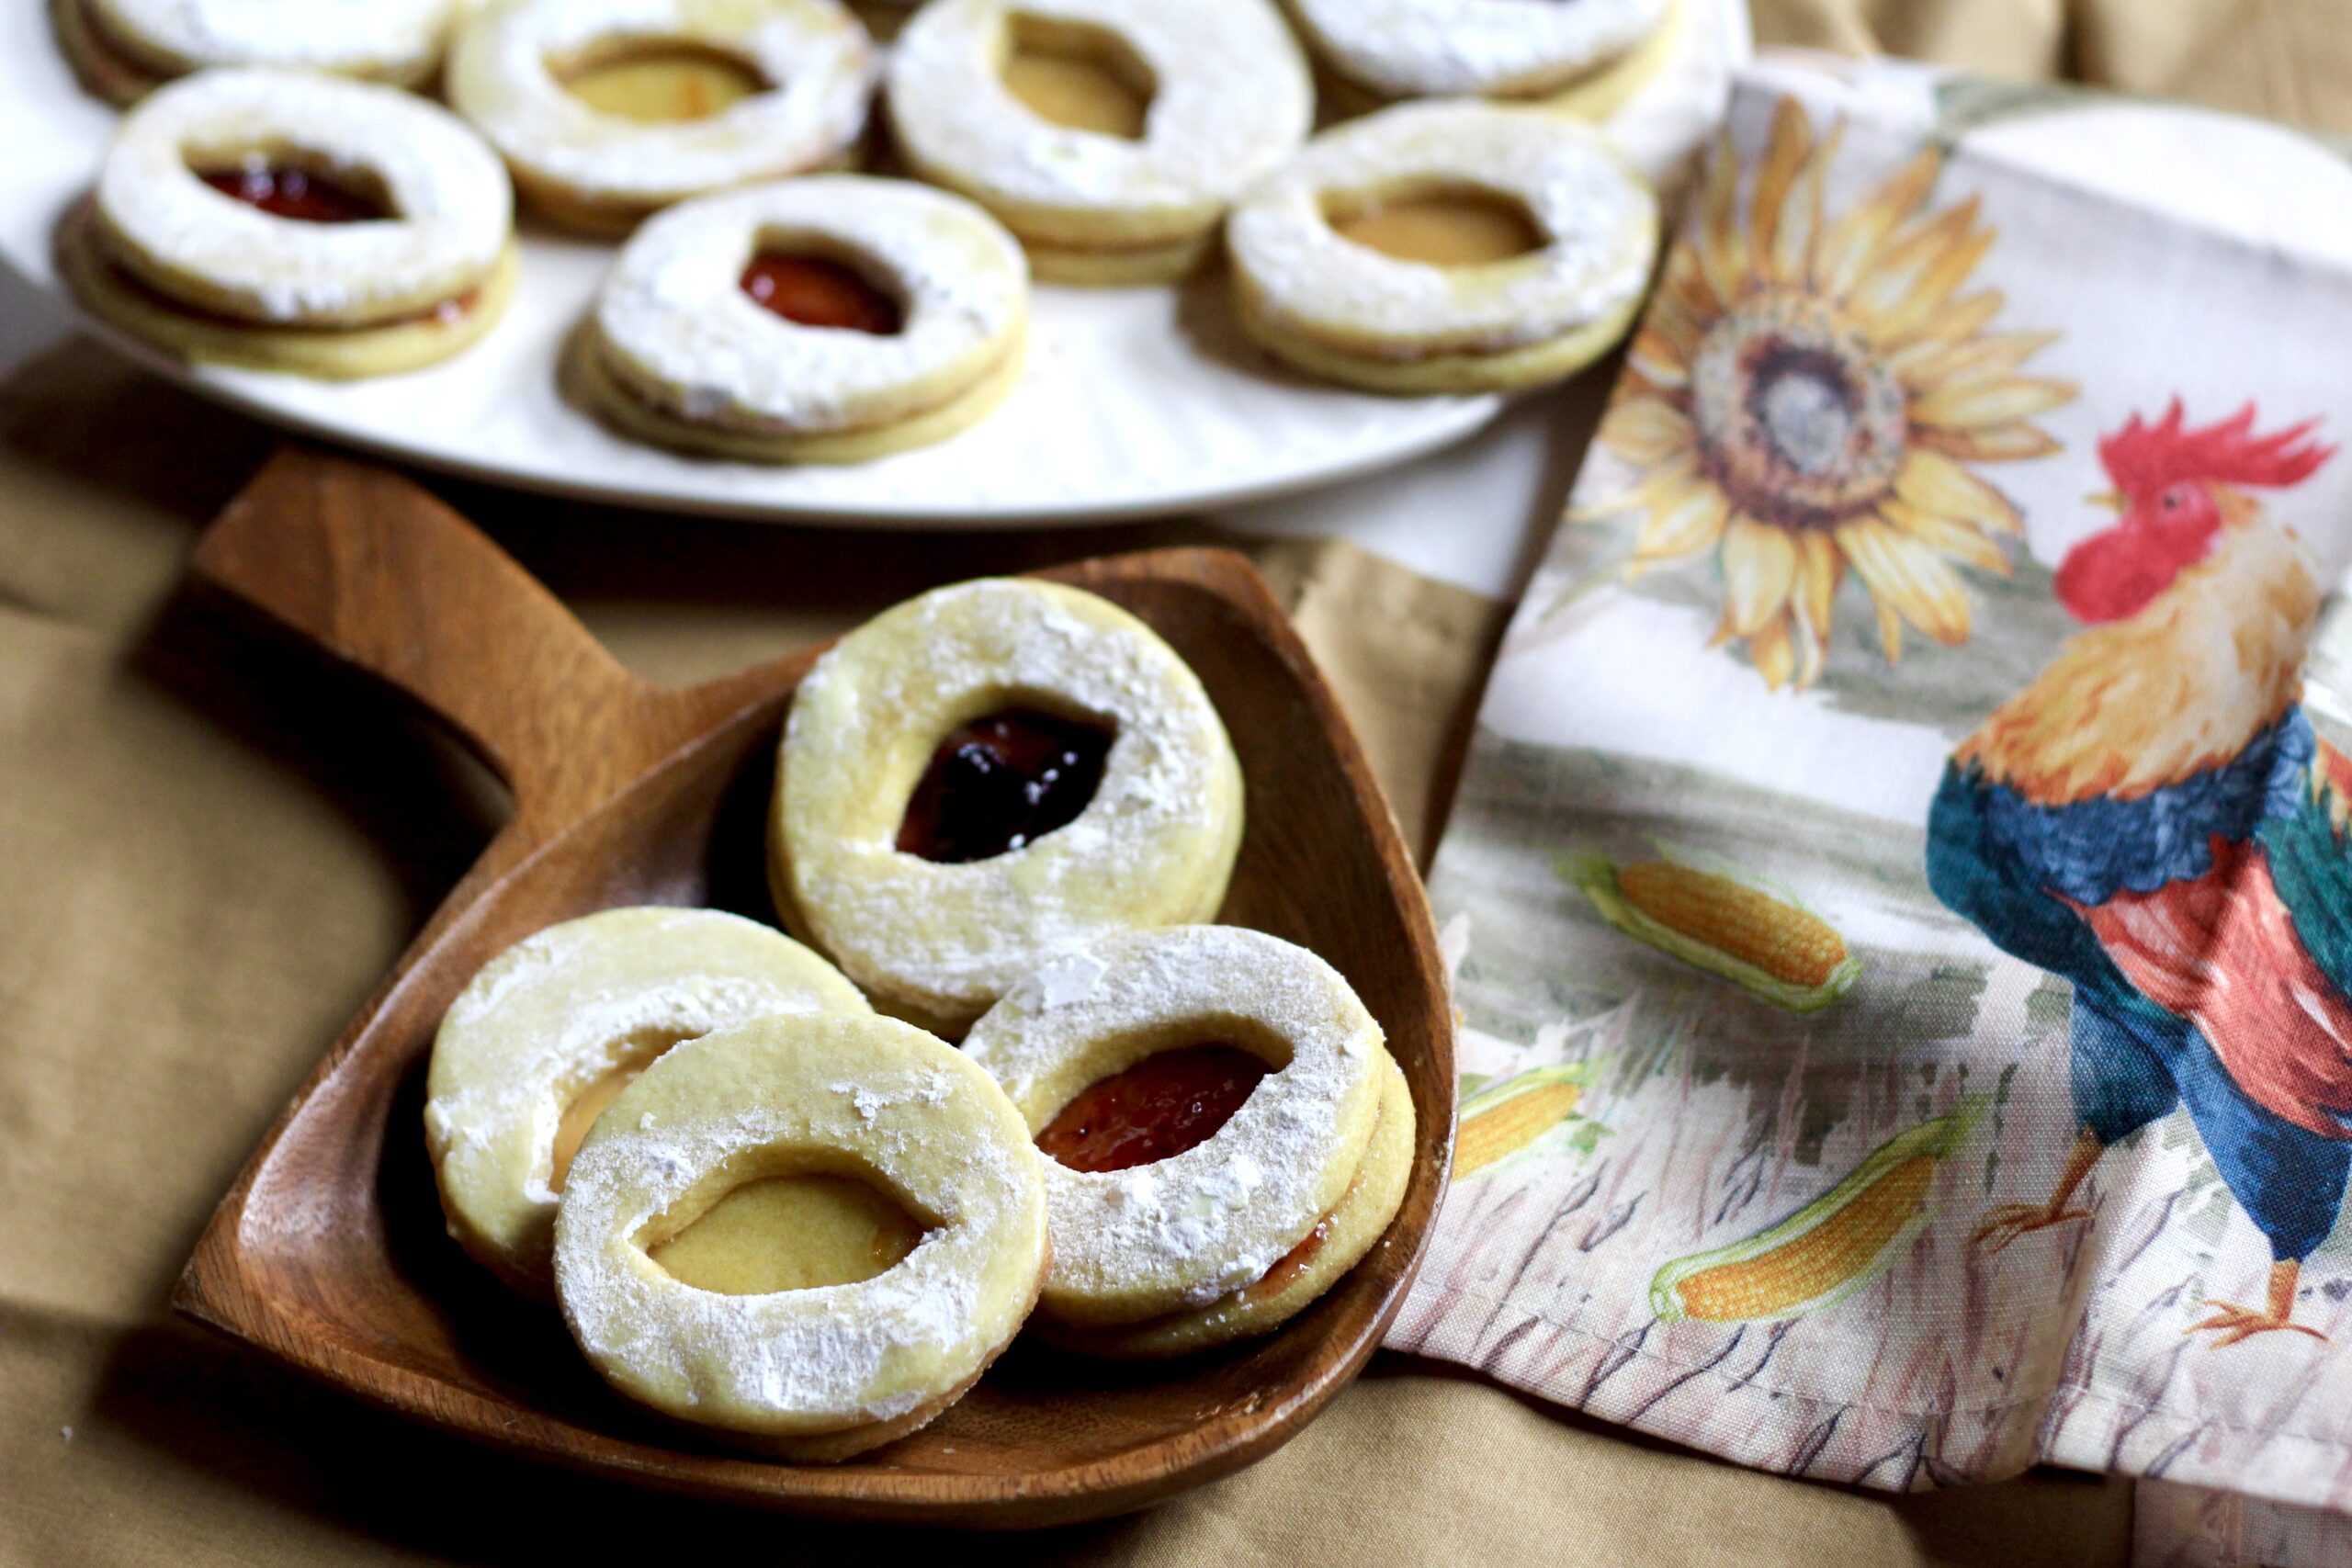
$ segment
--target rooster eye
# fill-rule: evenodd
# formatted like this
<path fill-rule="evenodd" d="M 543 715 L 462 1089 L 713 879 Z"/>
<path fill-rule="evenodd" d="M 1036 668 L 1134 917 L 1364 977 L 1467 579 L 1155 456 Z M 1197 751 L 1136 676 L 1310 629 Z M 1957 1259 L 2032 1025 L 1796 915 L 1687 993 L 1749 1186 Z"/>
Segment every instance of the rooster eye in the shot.
<path fill-rule="evenodd" d="M 2177 491 L 2167 491 L 2161 495 L 2161 504 L 2167 510 L 2177 509 L 2179 504 L 2179 498 Z"/>

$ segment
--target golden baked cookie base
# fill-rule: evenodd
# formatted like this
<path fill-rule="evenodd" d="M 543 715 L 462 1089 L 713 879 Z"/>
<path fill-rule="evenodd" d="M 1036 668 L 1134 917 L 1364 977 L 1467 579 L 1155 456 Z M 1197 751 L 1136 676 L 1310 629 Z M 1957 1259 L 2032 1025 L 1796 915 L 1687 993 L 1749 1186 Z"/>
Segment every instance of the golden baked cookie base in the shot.
<path fill-rule="evenodd" d="M 1075 1352 L 1113 1358 L 1167 1358 L 1272 1331 L 1311 1304 L 1347 1274 L 1379 1241 L 1400 1206 L 1411 1170 L 1416 1119 L 1408 1083 L 1394 1059 L 1385 1057 L 1378 1117 L 1357 1170 L 1340 1201 L 1325 1219 L 1322 1242 L 1305 1267 L 1275 1289 L 1258 1295 L 1255 1283 L 1204 1307 L 1129 1325 L 1089 1327 L 1062 1324 L 1044 1315 L 1031 1319 L 1030 1327 L 1043 1341 Z"/>
<path fill-rule="evenodd" d="M 86 205 L 69 216 L 58 232 L 57 258 L 62 276 L 83 304 L 108 322 L 183 359 L 337 380 L 358 379 L 406 372 L 446 360 L 475 344 L 495 325 L 513 298 L 520 271 L 519 249 L 511 239 L 490 272 L 473 291 L 473 303 L 451 322 L 430 314 L 376 326 L 350 327 L 277 326 L 240 322 L 181 309 L 119 271 L 97 237 L 96 221 Z"/>
<path fill-rule="evenodd" d="M 980 380 L 946 401 L 887 423 L 858 430 L 793 434 L 761 434 L 691 422 L 650 405 L 620 383 L 603 364 L 593 324 L 574 332 L 563 355 L 561 377 L 567 395 L 617 433 L 631 439 L 690 453 L 758 463 L 861 462 L 940 442 L 971 426 L 994 410 L 1019 381 L 1025 361 L 1025 326 Z"/>
<path fill-rule="evenodd" d="M 1216 243 L 1218 231 L 1213 225 L 1194 237 L 1156 245 L 1090 248 L 1023 239 L 1034 279 L 1060 286 L 1102 288 L 1136 287 L 1176 283 L 1194 273 Z"/>
<path fill-rule="evenodd" d="M 901 141 L 893 143 L 903 175 L 962 197 L 985 209 L 1018 237 L 1025 248 L 1118 253 L 1170 248 L 1189 243 L 1206 243 L 1217 231 L 1227 208 L 1210 204 L 1141 212 L 1057 208 L 1012 200 L 909 153 Z"/>
<path fill-rule="evenodd" d="M 1406 395 L 1467 394 L 1516 391 L 1566 378 L 1600 357 L 1624 335 L 1643 302 L 1639 296 L 1631 297 L 1601 318 L 1550 340 L 1491 352 L 1442 353 L 1408 357 L 1385 356 L 1334 345 L 1266 319 L 1255 293 L 1237 272 L 1235 292 L 1238 318 L 1247 334 L 1274 355 L 1315 377 L 1376 391 Z"/>

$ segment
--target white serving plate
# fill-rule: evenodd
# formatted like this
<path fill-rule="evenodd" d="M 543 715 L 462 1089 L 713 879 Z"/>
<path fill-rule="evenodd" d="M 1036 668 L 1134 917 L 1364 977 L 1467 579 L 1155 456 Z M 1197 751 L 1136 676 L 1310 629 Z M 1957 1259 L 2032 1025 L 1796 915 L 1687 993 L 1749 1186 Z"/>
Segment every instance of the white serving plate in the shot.
<path fill-rule="evenodd" d="M 1006 403 L 981 423 L 941 445 L 863 464 L 770 467 L 678 456 L 623 441 L 560 400 L 553 373 L 560 344 L 585 310 L 612 248 L 526 228 L 521 287 L 509 314 L 482 343 L 451 361 L 416 373 L 347 385 L 183 363 L 83 315 L 88 330 L 162 375 L 202 394 L 286 426 L 433 468 L 535 490 L 673 510 L 854 523 L 989 527 L 1163 514 L 1273 496 L 1397 462 L 1464 436 L 1489 422 L 1501 406 L 1497 397 L 1391 399 L 1324 387 L 1281 371 L 1238 337 L 1215 278 L 1180 288 L 1036 290 L 1029 365 Z M 50 249 L 56 219 L 85 193 L 118 117 L 82 91 L 57 51 L 39 0 L 6 0 L 0 16 L 0 257 L 42 289 L 62 296 Z"/>

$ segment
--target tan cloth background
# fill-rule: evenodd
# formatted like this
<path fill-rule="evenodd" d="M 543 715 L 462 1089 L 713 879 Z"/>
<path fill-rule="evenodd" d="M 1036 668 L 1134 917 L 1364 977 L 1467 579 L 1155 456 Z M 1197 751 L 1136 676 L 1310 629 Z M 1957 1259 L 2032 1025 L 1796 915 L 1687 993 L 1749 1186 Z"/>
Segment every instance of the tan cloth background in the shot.
<path fill-rule="evenodd" d="M 488 835 L 501 804 L 473 767 L 371 693 L 226 627 L 178 591 L 192 535 L 269 446 L 267 433 L 73 346 L 27 367 L 0 396 L 0 1562 L 232 1563 L 610 1561 L 625 1547 L 759 1560 L 923 1548 L 959 1562 L 2081 1563 L 2124 1559 L 2131 1491 L 2121 1483 L 2046 1473 L 1973 1491 L 1894 1499 L 1768 1478 L 1546 1412 L 1442 1368 L 1389 1357 L 1298 1441 L 1252 1470 L 1137 1518 L 1010 1541 L 838 1530 L 599 1484 L 483 1453 L 368 1410 L 169 1318 L 160 1304 L 207 1213 L 273 1111 Z M 462 488 L 451 492 L 642 672 L 684 681 L 768 656 L 934 581 L 1208 533 L 1192 525 L 994 539 L 876 537 L 616 515 Z M 2312 0 L 1760 0 L 1765 39 L 1928 54 L 2015 77 L 2064 73 L 2352 130 L 2352 3 Z M 1499 610 L 1342 546 L 1255 546 L 1361 725 L 1409 832 L 1431 819 Z"/>

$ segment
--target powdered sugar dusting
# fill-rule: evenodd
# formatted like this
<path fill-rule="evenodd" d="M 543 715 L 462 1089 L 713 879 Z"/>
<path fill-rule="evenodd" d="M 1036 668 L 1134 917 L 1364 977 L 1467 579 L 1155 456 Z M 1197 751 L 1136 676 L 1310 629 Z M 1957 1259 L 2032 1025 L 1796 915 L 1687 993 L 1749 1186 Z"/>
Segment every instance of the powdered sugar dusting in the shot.
<path fill-rule="evenodd" d="M 842 175 L 803 178 L 708 197 L 671 209 L 642 226 L 623 249 L 597 300 L 596 323 L 606 362 L 643 397 L 695 420 L 752 430 L 806 431 L 857 428 L 960 393 L 1001 359 L 1027 317 L 1027 266 L 1016 242 L 983 212 L 958 197 L 900 181 Z M 739 286 L 744 267 L 763 246 L 789 247 L 796 243 L 849 252 L 876 265 L 889 279 L 906 309 L 902 329 L 890 336 L 800 325 L 760 307 Z"/>
<path fill-rule="evenodd" d="M 1152 1291 L 1159 1299 L 1125 1314 L 1135 1318 L 1207 1303 L 1262 1275 L 1332 1208 L 1354 1170 L 1338 1159 L 1347 1128 L 1368 1133 L 1377 1105 L 1384 1036 L 1337 971 L 1306 949 L 1241 927 L 1204 926 L 1134 934 L 1087 950 L 1102 972 L 1083 997 L 1055 1001 L 1056 984 L 1042 973 L 1020 984 L 975 1025 L 963 1048 L 994 1076 L 1035 1128 L 1058 1111 L 1055 1084 L 1067 1093 L 1069 1068 L 1102 1044 L 1196 1021 L 1204 1039 L 1240 1027 L 1286 1043 L 1291 1060 L 1261 1080 L 1238 1110 L 1205 1142 L 1165 1160 L 1116 1172 L 1082 1172 L 1046 1162 L 1048 1223 L 1055 1250 L 1048 1303 Z"/>
<path fill-rule="evenodd" d="M 1641 41 L 1662 21 L 1668 0 L 1289 0 L 1310 39 L 1338 71 L 1385 96 L 1396 97 L 1533 90 L 1565 82 L 1603 64 Z"/>
<path fill-rule="evenodd" d="M 477 136 L 440 107 L 390 87 L 287 71 L 243 68 L 188 76 L 150 94 L 122 122 L 98 176 L 95 205 L 109 248 L 154 287 L 194 304 L 265 321 L 358 324 L 412 312 L 471 289 L 497 261 L 512 232 L 512 197 L 504 169 Z M 216 168 L 269 155 L 291 148 L 332 172 L 361 172 L 381 183 L 396 217 L 338 224 L 306 223 L 269 214 L 205 185 L 190 163 Z"/>
<path fill-rule="evenodd" d="M 468 24 L 451 52 L 450 99 L 518 169 L 582 197 L 637 206 L 659 205 L 749 181 L 779 177 L 825 164 L 854 141 L 863 127 L 879 64 L 864 27 L 836 0 L 527 0 L 490 9 Z M 700 119 L 647 124 L 598 111 L 566 89 L 552 64 L 604 43 L 630 39 L 673 40 L 704 46 L 744 61 L 774 85 Z"/>
<path fill-rule="evenodd" d="M 1227 231 L 1235 264 L 1269 318 L 1317 335 L 1335 335 L 1367 351 L 1408 358 L 1433 353 L 1505 349 L 1547 340 L 1604 317 L 1638 297 L 1645 283 L 1658 222 L 1655 197 L 1591 131 L 1562 118 L 1530 109 L 1454 103 L 1403 105 L 1327 131 L 1236 208 Z M 1469 185 L 1512 196 L 1524 205 L 1546 243 L 1530 254 L 1475 266 L 1442 266 L 1397 259 L 1346 240 L 1333 229 L 1325 212 L 1326 198 L 1416 184 Z"/>
<path fill-rule="evenodd" d="M 75 0 L 92 6 L 108 33 L 178 61 L 185 71 L 216 66 L 272 65 L 405 78 L 424 71 L 440 51 L 458 0 Z"/>
<path fill-rule="evenodd" d="M 889 71 L 889 111 L 899 141 L 917 165 L 986 201 L 1121 214 L 1132 220 L 1175 211 L 1178 233 L 1225 205 L 1301 142 L 1313 121 L 1312 86 L 1299 47 L 1265 0 L 934 0 L 910 21 L 894 47 Z M 1010 17 L 1015 14 L 1102 28 L 1127 43 L 1149 68 L 1156 85 L 1141 141 L 1057 126 L 1036 115 L 1011 93 L 998 73 Z"/>
<path fill-rule="evenodd" d="M 957 1387 L 1016 1330 L 1044 1255 L 1040 1163 L 1000 1095 L 952 1050 L 905 1026 L 871 1019 L 796 1031 L 772 1021 L 702 1039 L 668 1055 L 616 1102 L 616 1114 L 582 1153 L 559 1220 L 557 1267 L 561 1306 L 581 1347 L 616 1386 L 671 1412 L 743 1430 L 819 1431 L 904 1415 Z M 932 1228 L 900 1263 L 866 1281 L 745 1297 L 686 1286 L 653 1263 L 641 1244 L 650 1226 L 731 1162 L 763 1151 L 828 1150 L 869 1164 Z M 628 1114 L 658 1104 L 662 1114 L 650 1130 Z"/>
<path fill-rule="evenodd" d="M 894 1092 L 851 1081 L 835 1082 L 827 1086 L 830 1091 L 848 1099 L 855 1114 L 863 1121 L 871 1122 L 888 1108 L 900 1102 L 934 1106 L 944 1103 L 951 1087 L 945 1075 L 934 1071 L 912 1087 Z"/>
<path fill-rule="evenodd" d="M 1027 1004 L 1043 1012 L 1082 1000 L 1091 995 L 1108 971 L 1107 963 L 1092 953 L 1083 952 L 1067 954 L 1043 964 L 1020 989 Z"/>
<path fill-rule="evenodd" d="M 1204 919 L 1214 913 L 1239 842 L 1240 774 L 1215 709 L 1190 669 L 1141 623 L 1095 596 L 1055 584 L 986 579 L 935 591 L 892 610 L 843 640 L 803 681 L 787 721 L 782 752 L 778 822 L 798 911 L 824 947 L 860 982 L 944 1016 L 968 1019 L 1054 955 L 1125 930 Z M 898 851 L 895 838 L 907 795 L 938 739 L 957 725 L 1023 700 L 1104 720 L 1116 729 L 1095 795 L 1071 823 L 1007 853 L 962 863 L 934 863 Z M 1058 982 L 1077 998 L 1079 971 L 1054 969 Z"/>

